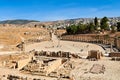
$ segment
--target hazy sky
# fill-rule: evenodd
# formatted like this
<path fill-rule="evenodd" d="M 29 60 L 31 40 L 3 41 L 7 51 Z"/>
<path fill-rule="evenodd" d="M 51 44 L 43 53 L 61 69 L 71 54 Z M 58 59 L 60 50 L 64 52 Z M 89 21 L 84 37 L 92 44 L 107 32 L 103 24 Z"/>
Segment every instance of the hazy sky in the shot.
<path fill-rule="evenodd" d="M 120 0 L 0 0 L 0 20 L 5 20 L 10 19 L 8 20 L 15 19 L 29 19 L 43 21 L 61 20 L 64 19 L 78 18 L 95 17 L 95 16 L 100 17 L 106 16 L 110 17 L 115 16 L 120 16 Z"/>

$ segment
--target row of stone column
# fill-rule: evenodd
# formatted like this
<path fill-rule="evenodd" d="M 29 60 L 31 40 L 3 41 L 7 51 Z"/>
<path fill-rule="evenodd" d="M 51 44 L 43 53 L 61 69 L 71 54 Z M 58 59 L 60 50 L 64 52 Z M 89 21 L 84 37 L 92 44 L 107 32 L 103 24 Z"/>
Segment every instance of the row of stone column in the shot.
<path fill-rule="evenodd" d="M 67 36 L 62 36 L 62 40 L 67 40 L 76 41 L 89 42 L 94 43 L 107 44 L 112 44 L 110 43 L 114 44 L 114 38 L 105 38 L 105 36 L 95 36 L 81 35 L 77 35 L 79 36 L 73 35 L 69 35 Z"/>

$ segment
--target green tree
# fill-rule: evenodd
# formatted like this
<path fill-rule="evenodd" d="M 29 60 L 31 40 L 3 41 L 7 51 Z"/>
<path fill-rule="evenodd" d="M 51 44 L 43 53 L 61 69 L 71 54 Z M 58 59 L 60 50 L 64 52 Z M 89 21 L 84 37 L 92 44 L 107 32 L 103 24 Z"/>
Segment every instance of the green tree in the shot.
<path fill-rule="evenodd" d="M 109 21 L 107 17 L 103 17 L 105 18 L 102 18 L 100 24 L 102 25 L 100 27 L 102 28 L 100 29 L 107 30 L 109 29 L 108 21 Z"/>
<path fill-rule="evenodd" d="M 111 26 L 111 32 L 114 33 L 117 31 L 116 28 L 116 26 Z"/>
<path fill-rule="evenodd" d="M 68 34 L 71 34 L 71 28 L 70 27 L 66 27 L 66 30 Z"/>
<path fill-rule="evenodd" d="M 76 34 L 78 29 L 77 30 L 77 26 L 76 25 L 72 25 L 71 28 L 73 34 Z"/>
<path fill-rule="evenodd" d="M 78 30 L 78 27 L 76 25 L 72 25 L 68 27 L 67 26 L 66 30 L 68 34 L 76 34 Z"/>
<path fill-rule="evenodd" d="M 87 25 L 83 24 L 79 24 L 78 27 L 78 33 L 86 33 L 87 27 Z"/>
<path fill-rule="evenodd" d="M 99 25 L 98 20 L 98 18 L 96 16 L 94 20 L 95 28 L 97 29 Z"/>
<path fill-rule="evenodd" d="M 92 23 L 91 22 L 88 26 L 89 28 L 89 32 L 94 32 L 95 30 L 95 25 Z"/>
<path fill-rule="evenodd" d="M 78 34 L 81 33 L 79 34 L 84 33 L 88 33 L 96 31 L 95 30 L 95 25 L 93 23 L 87 24 L 83 24 L 79 23 L 78 25 L 72 25 L 66 28 L 67 33 L 70 34 Z"/>
<path fill-rule="evenodd" d="M 118 22 L 117 25 L 117 30 L 120 31 L 120 22 Z"/>

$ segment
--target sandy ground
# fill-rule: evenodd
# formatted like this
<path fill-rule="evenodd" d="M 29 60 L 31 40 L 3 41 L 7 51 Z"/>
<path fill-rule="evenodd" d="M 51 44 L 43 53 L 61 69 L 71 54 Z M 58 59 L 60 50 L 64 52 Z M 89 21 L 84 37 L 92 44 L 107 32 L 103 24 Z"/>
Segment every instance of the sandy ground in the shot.
<path fill-rule="evenodd" d="M 58 39 L 57 38 L 55 35 L 52 35 L 52 41 L 47 41 L 39 43 L 31 44 L 26 46 L 25 50 L 26 52 L 30 51 L 34 49 L 38 51 L 44 50 L 45 51 L 63 51 L 67 52 L 78 53 L 83 56 L 86 56 L 88 53 L 88 51 L 93 50 L 98 50 L 102 52 L 103 53 L 105 53 L 104 49 L 101 47 L 95 44 L 80 42 L 66 41 L 62 41 Z"/>
<path fill-rule="evenodd" d="M 21 53 L 19 51 L 2 51 L 1 50 L 0 55 L 10 54 L 12 54 Z"/>
<path fill-rule="evenodd" d="M 2 45 L 0 45 L 0 49 L 1 49 L 5 46 Z"/>
<path fill-rule="evenodd" d="M 71 76 L 73 76 L 75 80 L 120 80 L 120 62 L 118 61 L 113 61 L 109 60 L 109 58 L 104 57 L 104 58 L 98 61 L 89 61 L 85 59 L 76 59 L 73 61 L 78 62 L 75 66 L 77 67 L 71 72 Z M 104 53 L 105 53 L 104 49 L 101 47 L 95 44 L 79 42 L 65 41 L 58 40 L 58 38 L 54 35 L 52 34 L 53 38 L 52 36 L 52 41 L 48 41 L 37 43 L 32 44 L 28 45 L 25 46 L 25 51 L 30 51 L 34 49 L 38 51 L 44 50 L 45 51 L 64 51 L 68 52 L 77 53 L 83 56 L 87 56 L 89 50 L 98 50 Z M 19 71 L 15 70 L 8 69 L 4 68 L 0 68 L 0 75 L 9 74 L 23 76 L 25 77 L 28 76 L 31 78 L 45 78 L 47 80 L 57 80 L 53 78 L 50 78 L 52 79 L 43 77 L 38 76 L 21 74 Z M 97 64 L 104 65 L 105 67 L 105 71 L 103 75 L 103 73 L 101 74 L 95 74 L 89 73 L 89 71 L 93 64 Z M 5 54 L 5 52 L 0 52 L 0 54 Z M 11 54 L 15 52 L 9 52 Z M 8 53 L 7 51 L 6 53 Z M 4 78 L 3 80 L 5 80 Z"/>
<path fill-rule="evenodd" d="M 95 61 L 81 60 L 82 61 L 81 62 L 78 66 L 77 64 L 77 68 L 71 72 L 71 74 L 75 79 L 76 80 L 120 80 L 120 62 L 118 61 L 111 61 L 108 59 L 102 59 L 104 60 Z M 98 64 L 106 66 L 105 67 L 105 72 L 100 74 L 93 74 L 89 72 L 91 67 L 94 65 L 92 64 Z M 80 60 L 78 61 L 79 63 L 80 61 Z"/>

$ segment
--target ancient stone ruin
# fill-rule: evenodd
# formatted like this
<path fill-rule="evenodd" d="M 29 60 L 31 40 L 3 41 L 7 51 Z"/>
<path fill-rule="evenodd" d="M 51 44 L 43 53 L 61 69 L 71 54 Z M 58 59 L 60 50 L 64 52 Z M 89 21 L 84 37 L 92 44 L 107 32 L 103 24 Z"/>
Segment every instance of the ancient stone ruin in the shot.
<path fill-rule="evenodd" d="M 105 66 L 103 65 L 98 64 L 94 64 L 90 70 L 90 73 L 97 74 L 103 73 L 104 75 L 105 70 Z"/>
<path fill-rule="evenodd" d="M 92 50 L 88 52 L 88 57 L 86 58 L 92 61 L 98 60 L 101 59 L 101 58 L 103 55 L 101 52 L 93 50 Z"/>

